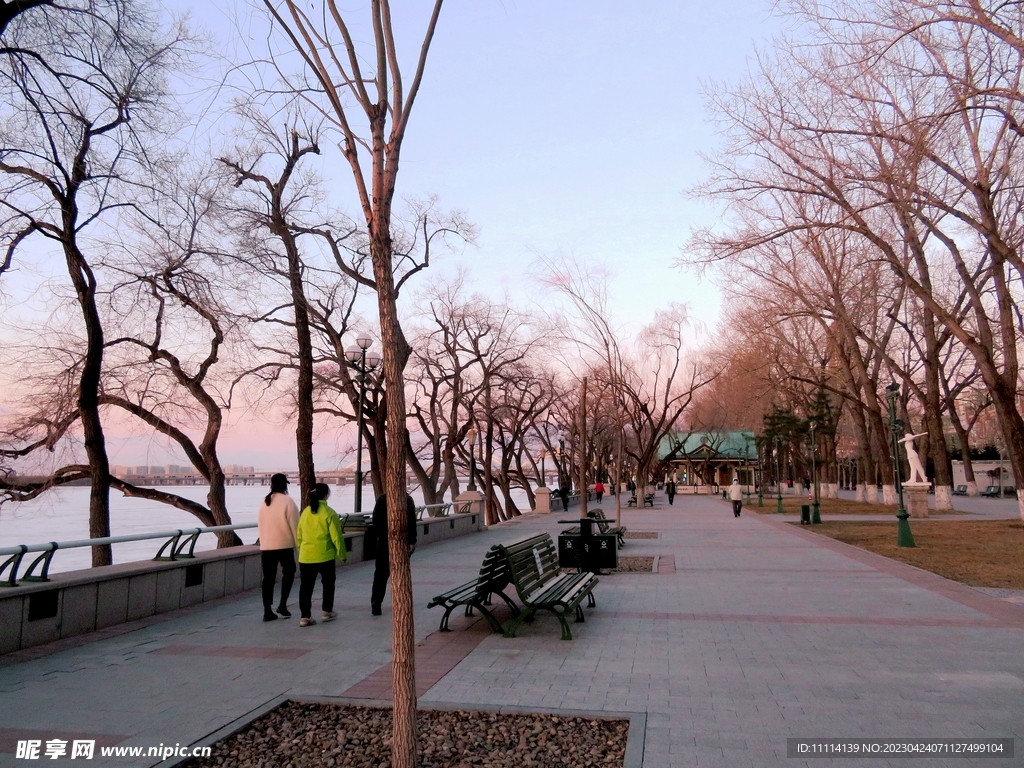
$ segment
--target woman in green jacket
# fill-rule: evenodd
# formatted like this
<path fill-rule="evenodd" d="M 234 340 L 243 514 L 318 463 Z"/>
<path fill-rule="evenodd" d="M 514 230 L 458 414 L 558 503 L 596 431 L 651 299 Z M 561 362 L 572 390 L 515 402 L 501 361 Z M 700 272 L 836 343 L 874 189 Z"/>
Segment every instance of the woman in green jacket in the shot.
<path fill-rule="evenodd" d="M 312 606 L 312 595 L 317 576 L 320 576 L 323 590 L 322 621 L 326 622 L 335 619 L 337 615 L 333 610 L 336 574 L 336 560 L 346 562 L 346 550 L 340 520 L 336 512 L 326 504 L 326 500 L 330 494 L 330 486 L 318 482 L 311 493 L 310 506 L 303 510 L 299 519 L 297 532 L 298 556 L 300 575 L 299 604 L 301 617 L 299 623 L 301 627 L 315 625 L 316 621 L 311 618 Z"/>

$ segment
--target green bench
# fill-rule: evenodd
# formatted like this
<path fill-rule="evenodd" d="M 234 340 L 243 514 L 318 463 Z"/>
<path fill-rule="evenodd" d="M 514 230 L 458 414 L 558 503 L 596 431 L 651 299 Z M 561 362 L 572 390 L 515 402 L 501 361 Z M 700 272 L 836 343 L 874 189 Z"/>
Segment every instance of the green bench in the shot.
<path fill-rule="evenodd" d="M 511 578 L 523 607 L 521 611 L 505 624 L 504 637 L 514 637 L 522 622 L 532 620 L 539 610 L 551 611 L 560 622 L 563 640 L 571 640 L 572 636 L 566 619 L 567 615 L 575 613 L 575 622 L 584 622 L 582 606 L 584 598 L 588 599 L 588 608 L 596 605 L 592 592 L 599 580 L 593 573 L 562 573 L 559 567 L 556 548 L 550 534 L 544 533 L 507 545 L 498 545 L 510 569 Z"/>
<path fill-rule="evenodd" d="M 495 594 L 502 598 L 512 611 L 513 616 L 517 616 L 521 611 L 502 591 L 511 584 L 512 577 L 506 557 L 498 546 L 492 546 L 486 555 L 477 578 L 431 599 L 428 608 L 441 606 L 446 609 L 440 624 L 440 631 L 450 631 L 448 624 L 451 613 L 459 606 L 465 606 L 465 615 L 469 617 L 473 616 L 473 608 L 477 608 L 496 632 L 504 631 L 502 625 L 487 607 L 492 605 L 491 596 Z"/>
<path fill-rule="evenodd" d="M 597 522 L 600 534 L 616 534 L 619 548 L 624 547 L 624 536 L 627 531 L 626 526 L 615 526 L 611 520 L 607 519 L 603 509 L 599 507 L 591 511 L 588 511 L 588 516 L 594 518 Z M 574 526 L 565 530 L 564 533 L 573 534 L 580 534 L 580 526 Z"/>
<path fill-rule="evenodd" d="M 643 506 L 651 506 L 653 509 L 654 499 L 654 493 L 652 493 L 643 495 Z M 634 494 L 627 502 L 627 506 L 631 507 L 635 507 L 637 504 L 637 498 Z"/>

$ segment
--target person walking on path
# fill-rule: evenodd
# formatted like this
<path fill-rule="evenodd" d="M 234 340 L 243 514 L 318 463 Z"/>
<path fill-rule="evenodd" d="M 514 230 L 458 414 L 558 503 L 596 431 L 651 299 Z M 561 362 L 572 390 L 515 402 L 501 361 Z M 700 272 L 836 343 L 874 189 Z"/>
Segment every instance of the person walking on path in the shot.
<path fill-rule="evenodd" d="M 371 611 L 374 616 L 382 616 L 382 605 L 390 575 L 390 564 L 388 546 L 388 520 L 386 494 L 382 494 L 376 502 L 371 516 L 376 537 L 376 554 L 374 575 L 371 596 Z M 417 532 L 415 503 L 410 495 L 406 494 L 407 532 L 407 544 L 410 556 L 414 551 L 417 541 Z"/>
<path fill-rule="evenodd" d="M 275 621 L 279 616 L 291 617 L 287 604 L 294 580 L 296 569 L 294 550 L 297 544 L 296 533 L 299 517 L 297 505 L 287 493 L 288 483 L 286 475 L 278 473 L 271 476 L 270 491 L 259 508 L 257 519 L 262 568 L 262 593 L 264 609 L 264 621 Z M 273 609 L 273 599 L 278 565 L 282 572 L 281 595 L 276 614 Z"/>
<path fill-rule="evenodd" d="M 676 494 L 676 485 L 674 480 L 669 480 L 666 484 L 665 491 L 666 489 L 666 494 L 669 504 L 672 505 L 674 498 Z"/>
<path fill-rule="evenodd" d="M 569 491 L 567 486 L 563 485 L 558 488 L 557 494 L 560 498 L 562 502 L 563 507 L 563 511 L 568 511 L 568 503 Z"/>
<path fill-rule="evenodd" d="M 595 485 L 596 500 L 598 504 L 602 503 L 602 499 L 604 492 L 604 486 L 602 482 L 598 481 Z"/>
<path fill-rule="evenodd" d="M 739 483 L 738 476 L 735 476 L 729 490 L 733 508 L 734 516 L 738 518 L 741 514 L 742 501 L 743 499 L 742 489 Z"/>
<path fill-rule="evenodd" d="M 312 596 L 318 574 L 322 585 L 322 621 L 327 622 L 337 618 L 337 613 L 333 610 L 334 604 L 337 559 L 345 563 L 347 557 L 341 522 L 338 515 L 326 502 L 330 494 L 330 487 L 323 483 L 316 483 L 310 497 L 310 506 L 304 509 L 299 519 L 297 538 L 299 553 L 300 587 L 299 593 L 300 627 L 315 625 L 316 621 L 312 617 Z"/>

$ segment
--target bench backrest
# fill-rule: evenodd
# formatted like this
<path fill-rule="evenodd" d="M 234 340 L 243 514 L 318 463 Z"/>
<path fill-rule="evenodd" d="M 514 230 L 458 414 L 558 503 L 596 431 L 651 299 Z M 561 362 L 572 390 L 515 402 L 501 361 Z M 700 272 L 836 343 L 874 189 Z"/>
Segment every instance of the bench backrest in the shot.
<path fill-rule="evenodd" d="M 501 591 L 511 583 L 512 577 L 507 558 L 497 544 L 490 548 L 485 557 L 478 576 L 476 597 L 481 600 L 486 599 L 489 594 Z"/>
<path fill-rule="evenodd" d="M 559 572 L 557 552 L 551 534 L 544 533 L 507 545 L 498 545 L 509 566 L 511 577 L 521 598 L 526 599 L 538 588 Z"/>

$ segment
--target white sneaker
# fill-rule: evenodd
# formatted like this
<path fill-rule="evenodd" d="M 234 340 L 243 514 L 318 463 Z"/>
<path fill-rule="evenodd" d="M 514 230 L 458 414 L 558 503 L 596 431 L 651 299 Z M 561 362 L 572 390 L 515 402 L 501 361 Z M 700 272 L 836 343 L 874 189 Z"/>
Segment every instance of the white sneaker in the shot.
<path fill-rule="evenodd" d="M 337 612 L 333 611 L 323 611 L 321 621 L 325 623 L 334 620 L 338 616 Z"/>
<path fill-rule="evenodd" d="M 300 618 L 299 625 L 301 627 L 306 627 L 314 625 L 318 622 L 311 618 Z"/>

